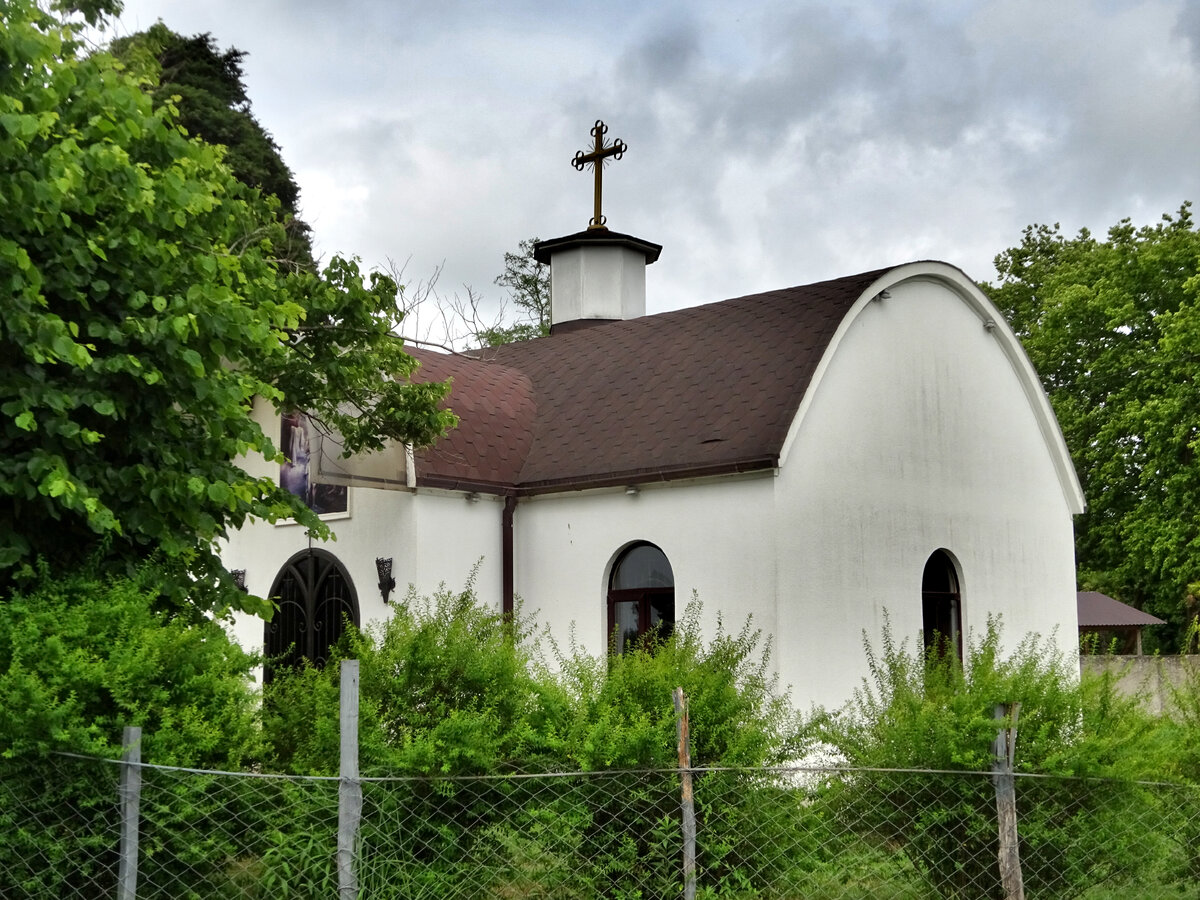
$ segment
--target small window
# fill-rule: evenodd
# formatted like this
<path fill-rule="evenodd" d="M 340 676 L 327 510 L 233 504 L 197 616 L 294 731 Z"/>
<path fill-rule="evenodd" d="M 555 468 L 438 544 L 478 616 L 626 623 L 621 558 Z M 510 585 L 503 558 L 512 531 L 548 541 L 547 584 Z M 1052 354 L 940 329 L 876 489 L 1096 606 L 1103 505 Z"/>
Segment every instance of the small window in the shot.
<path fill-rule="evenodd" d="M 934 647 L 953 651 L 960 661 L 963 653 L 961 599 L 958 576 L 953 560 L 945 550 L 936 550 L 926 562 L 922 578 L 922 622 L 925 650 L 929 650 Z"/>
<path fill-rule="evenodd" d="M 639 638 L 652 633 L 664 639 L 672 633 L 675 621 L 674 582 L 672 568 L 664 553 L 652 544 L 642 543 L 631 546 L 617 560 L 611 574 L 608 595 L 608 624 L 613 653 L 622 653 L 634 646 Z"/>

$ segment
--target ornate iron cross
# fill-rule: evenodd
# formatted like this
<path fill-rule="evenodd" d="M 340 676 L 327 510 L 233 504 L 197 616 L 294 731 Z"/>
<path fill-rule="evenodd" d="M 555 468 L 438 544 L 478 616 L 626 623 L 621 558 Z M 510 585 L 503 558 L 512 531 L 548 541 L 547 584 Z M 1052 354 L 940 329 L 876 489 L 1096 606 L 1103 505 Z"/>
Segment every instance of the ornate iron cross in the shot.
<path fill-rule="evenodd" d="M 579 171 L 590 165 L 594 170 L 594 215 L 589 223 L 588 229 L 606 229 L 606 219 L 601 212 L 602 184 L 602 173 L 606 158 L 620 159 L 628 147 L 622 140 L 617 139 L 611 145 L 605 146 L 604 137 L 608 129 L 603 121 L 597 120 L 590 132 L 594 139 L 594 144 L 591 152 L 578 151 L 572 161 L 573 166 Z"/>

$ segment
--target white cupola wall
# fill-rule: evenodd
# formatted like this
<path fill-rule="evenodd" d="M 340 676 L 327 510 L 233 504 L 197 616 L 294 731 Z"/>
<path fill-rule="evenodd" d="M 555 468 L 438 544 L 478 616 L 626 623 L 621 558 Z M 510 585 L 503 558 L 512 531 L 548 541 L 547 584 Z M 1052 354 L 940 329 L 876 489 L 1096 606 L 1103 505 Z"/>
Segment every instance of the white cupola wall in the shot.
<path fill-rule="evenodd" d="M 535 246 L 535 259 L 551 266 L 551 333 L 578 329 L 593 324 L 641 317 L 646 313 L 645 266 L 657 261 L 662 246 L 603 228 L 590 228 L 576 234 L 540 242 Z"/>

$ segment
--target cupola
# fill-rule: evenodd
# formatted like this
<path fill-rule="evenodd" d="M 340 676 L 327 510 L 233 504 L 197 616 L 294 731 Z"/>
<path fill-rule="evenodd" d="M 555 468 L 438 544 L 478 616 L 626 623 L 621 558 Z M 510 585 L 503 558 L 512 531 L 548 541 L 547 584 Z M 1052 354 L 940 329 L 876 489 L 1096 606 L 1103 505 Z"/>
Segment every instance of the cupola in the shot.
<path fill-rule="evenodd" d="M 590 166 L 594 171 L 594 214 L 586 231 L 540 242 L 535 247 L 535 259 L 551 266 L 551 334 L 560 333 L 602 323 L 645 316 L 645 268 L 659 258 L 662 246 L 629 235 L 610 231 L 601 210 L 603 168 L 607 159 L 620 159 L 628 145 L 619 139 L 610 144 L 604 142 L 607 126 L 598 119 L 591 131 L 595 143 L 589 152 L 578 151 L 571 162 L 577 170 Z"/>

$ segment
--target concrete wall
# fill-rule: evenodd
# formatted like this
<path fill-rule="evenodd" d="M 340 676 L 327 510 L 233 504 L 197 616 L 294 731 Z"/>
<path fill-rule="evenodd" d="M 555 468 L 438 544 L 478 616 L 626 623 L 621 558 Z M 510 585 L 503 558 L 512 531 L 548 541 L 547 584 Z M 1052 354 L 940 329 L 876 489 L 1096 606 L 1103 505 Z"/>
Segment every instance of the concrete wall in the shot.
<path fill-rule="evenodd" d="M 1200 656 L 1119 656 L 1097 655 L 1080 657 L 1081 672 L 1097 674 L 1112 673 L 1117 679 L 1117 689 L 1123 696 L 1139 696 L 1148 710 L 1155 714 L 1169 713 L 1171 709 L 1170 686 L 1180 686 L 1189 672 L 1194 679 L 1200 674 Z"/>

